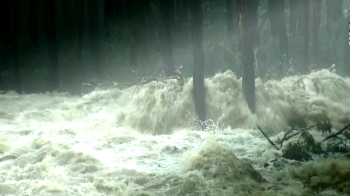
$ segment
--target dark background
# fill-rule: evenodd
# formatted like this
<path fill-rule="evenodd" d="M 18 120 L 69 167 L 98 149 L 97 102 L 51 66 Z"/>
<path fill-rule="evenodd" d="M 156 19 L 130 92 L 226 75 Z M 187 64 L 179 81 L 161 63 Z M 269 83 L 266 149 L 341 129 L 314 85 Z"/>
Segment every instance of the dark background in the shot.
<path fill-rule="evenodd" d="M 97 87 L 104 88 L 111 87 L 116 83 L 138 83 L 144 75 L 157 77 L 168 74 L 167 67 L 169 58 L 173 58 L 174 68 L 182 67 L 182 73 L 192 77 L 193 61 L 191 26 L 188 11 L 189 1 L 183 0 L 6 0 L 1 2 L 0 13 L 1 32 L 0 37 L 0 90 L 5 91 L 14 90 L 21 93 L 34 93 L 50 91 L 65 91 L 75 94 L 87 93 Z M 254 44 L 255 75 L 265 80 L 272 79 L 280 79 L 284 76 L 310 72 L 336 64 L 337 73 L 343 76 L 350 76 L 350 50 L 348 44 L 349 0 L 255 0 L 250 14 L 257 17 Z M 219 71 L 233 70 L 238 77 L 242 76 L 242 65 L 240 49 L 240 15 L 241 11 L 240 0 L 201 0 L 200 5 L 203 12 L 203 41 L 205 76 L 211 76 Z M 166 50 L 172 48 L 172 57 L 167 56 Z M 170 31 L 171 43 L 167 36 Z"/>

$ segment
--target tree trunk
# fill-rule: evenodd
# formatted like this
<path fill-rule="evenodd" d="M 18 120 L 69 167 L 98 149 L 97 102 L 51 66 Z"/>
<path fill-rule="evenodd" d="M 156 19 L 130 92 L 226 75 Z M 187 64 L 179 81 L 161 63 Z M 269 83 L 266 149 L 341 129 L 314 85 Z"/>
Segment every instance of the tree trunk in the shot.
<path fill-rule="evenodd" d="M 282 78 L 285 74 L 285 70 L 286 70 L 289 59 L 288 54 L 288 42 L 286 26 L 285 7 L 285 1 L 283 0 L 274 0 L 273 11 L 274 12 L 273 17 L 274 27 L 275 35 L 278 36 L 279 44 L 279 63 L 278 61 L 279 74 Z M 271 0 L 268 2 L 271 3 Z"/>
<path fill-rule="evenodd" d="M 100 13 L 99 9 L 102 9 L 99 2 L 95 0 L 89 0 L 88 17 L 89 21 L 88 25 L 89 31 L 89 51 L 91 59 L 91 68 L 93 73 L 98 80 L 102 80 L 102 75 L 100 65 L 100 23 L 99 25 L 100 19 L 99 20 L 100 15 L 99 13 Z"/>
<path fill-rule="evenodd" d="M 251 9 L 257 1 L 253 0 L 242 0 L 241 3 L 241 32 L 240 37 L 242 53 L 243 72 L 242 83 L 244 94 L 245 99 L 251 112 L 255 114 L 255 78 L 254 61 L 254 57 L 253 48 L 254 44 L 253 41 L 255 40 L 254 36 L 258 33 L 253 31 L 256 29 L 254 21 L 254 16 L 257 17 L 256 13 L 251 13 L 258 10 Z"/>
<path fill-rule="evenodd" d="M 188 9 L 188 0 L 175 0 L 175 18 L 174 23 L 175 21 L 174 32 L 173 37 L 175 41 L 173 46 L 175 46 L 179 48 L 188 48 L 189 44 L 190 35 L 189 35 L 188 14 L 189 10 Z"/>
<path fill-rule="evenodd" d="M 251 16 L 252 20 L 252 29 L 251 29 L 253 32 L 253 47 L 256 46 L 258 46 L 260 43 L 260 37 L 258 29 L 258 7 L 260 0 L 253 0 L 252 6 L 251 8 L 251 12 L 249 12 L 253 15 Z"/>
<path fill-rule="evenodd" d="M 194 61 L 193 78 L 193 93 L 195 106 L 195 110 L 197 114 L 200 121 L 202 122 L 206 120 L 206 111 L 204 77 L 204 53 L 202 44 L 203 22 L 203 15 L 201 7 L 201 0 L 190 0 L 189 3 L 189 9 L 191 24 L 191 31 L 193 46 Z"/>
<path fill-rule="evenodd" d="M 86 3 L 86 1 L 84 0 L 81 0 L 77 1 L 77 6 L 76 21 L 77 39 L 77 55 L 79 63 L 79 68 L 82 72 L 84 68 L 83 65 L 83 61 L 82 57 L 83 51 L 84 31 L 84 3 Z"/>
<path fill-rule="evenodd" d="M 32 0 L 30 3 L 30 9 L 29 24 L 30 28 L 29 29 L 29 33 L 32 44 L 37 44 L 39 39 L 38 38 L 38 1 L 36 0 Z"/>
<path fill-rule="evenodd" d="M 239 25 L 238 24 L 239 17 L 238 8 L 238 1 L 236 0 L 226 0 L 226 16 L 227 28 L 229 36 L 234 33 L 236 33 L 238 32 L 237 29 Z"/>
<path fill-rule="evenodd" d="M 268 0 L 268 14 L 270 22 L 271 35 L 276 36 L 278 35 L 278 24 L 277 11 L 278 7 L 277 5 L 279 0 Z"/>
<path fill-rule="evenodd" d="M 234 29 L 233 12 L 233 6 L 234 0 L 226 0 L 226 17 L 227 29 L 228 37 L 232 37 L 230 36 L 234 33 Z"/>
<path fill-rule="evenodd" d="M 318 35 L 320 19 L 321 2 L 318 0 L 309 0 L 310 5 L 309 6 L 309 54 L 309 68 L 311 69 L 315 69 L 317 64 L 316 60 L 318 44 Z"/>
<path fill-rule="evenodd" d="M 161 33 L 161 46 L 163 63 L 165 67 L 165 72 L 166 76 L 170 76 L 174 74 L 175 69 L 174 66 L 173 56 L 172 37 L 172 29 L 174 25 L 174 19 L 173 21 L 174 15 L 171 13 L 174 13 L 174 5 L 172 0 L 171 2 L 164 0 L 160 0 L 161 23 L 162 24 Z"/>
<path fill-rule="evenodd" d="M 339 45 L 340 39 L 343 40 L 343 37 L 339 38 L 339 34 L 341 34 L 340 29 L 347 29 L 345 28 L 339 28 L 340 26 L 344 26 L 344 22 L 350 20 L 346 20 L 343 16 L 343 5 L 344 1 L 342 0 L 335 0 L 333 1 L 325 1 L 326 5 L 327 21 L 327 53 L 333 62 L 335 63 L 339 62 L 340 58 L 343 58 L 339 54 L 341 50 L 340 51 Z M 350 46 L 346 42 L 345 55 L 345 59 L 350 56 L 348 52 L 346 54 L 346 52 Z M 349 64 L 345 64 L 345 68 L 349 67 Z"/>
<path fill-rule="evenodd" d="M 277 10 L 277 15 L 278 21 L 277 19 L 279 29 L 278 30 L 279 39 L 280 45 L 280 57 L 282 58 L 281 60 L 282 62 L 284 58 L 288 58 L 288 42 L 286 26 L 285 7 L 285 1 L 283 0 L 279 1 L 278 0 L 277 7 L 278 5 L 276 12 Z"/>
<path fill-rule="evenodd" d="M 10 17 L 11 17 L 10 21 L 11 27 L 12 48 L 11 49 L 11 60 L 13 68 L 13 78 L 14 88 L 17 93 L 21 93 L 22 89 L 21 83 L 21 79 L 19 71 L 19 64 L 18 60 L 19 56 L 18 45 L 18 39 L 19 35 L 18 30 L 19 18 L 18 20 L 19 13 L 18 15 L 19 1 L 17 0 L 12 0 L 11 3 L 11 12 L 9 13 L 12 13 Z"/>
<path fill-rule="evenodd" d="M 300 0 L 298 8 L 299 8 L 299 12 L 298 21 L 299 21 L 298 26 L 299 34 L 302 39 L 303 47 L 302 51 L 303 59 L 303 67 L 302 69 L 305 75 L 308 71 L 309 57 L 309 49 L 308 51 L 309 45 L 309 0 Z"/>
<path fill-rule="evenodd" d="M 49 85 L 49 89 L 52 93 L 52 91 L 56 91 L 59 89 L 59 85 L 58 64 L 58 58 L 56 30 L 56 16 L 55 1 L 47 1 L 47 13 L 46 18 L 47 16 L 46 25 L 47 41 L 48 61 L 48 65 Z"/>
<path fill-rule="evenodd" d="M 342 11 L 343 5 L 343 0 L 333 0 L 331 1 L 327 0 L 326 2 L 325 0 L 326 6 L 326 10 L 328 19 L 332 20 L 331 21 L 331 22 L 335 22 L 339 20 L 338 19 L 343 17 L 343 9 Z"/>
<path fill-rule="evenodd" d="M 297 27 L 298 13 L 298 1 L 300 0 L 289 0 L 290 11 L 289 26 L 289 31 L 291 35 L 295 36 L 296 34 Z"/>
<path fill-rule="evenodd" d="M 85 58 L 83 58 L 83 44 L 85 39 L 86 32 L 84 28 L 84 9 L 86 8 L 85 4 L 87 4 L 87 1 L 85 0 L 77 0 L 76 3 L 77 7 L 76 8 L 76 25 L 75 23 L 77 34 L 77 38 L 76 36 L 77 42 L 77 51 L 78 65 L 78 69 L 80 73 L 78 77 L 79 78 L 79 82 L 82 84 L 85 79 L 86 75 L 86 71 L 85 62 L 84 63 Z M 83 93 L 82 91 L 79 93 Z"/>
<path fill-rule="evenodd" d="M 348 43 L 345 43 L 345 49 L 344 53 L 345 51 L 344 60 L 345 72 L 348 77 L 350 77 L 350 22 L 349 23 L 349 28 L 348 26 L 349 34 Z M 350 15 L 347 17 L 347 21 L 350 21 Z"/>
<path fill-rule="evenodd" d="M 105 4 L 104 0 L 98 0 L 98 6 L 99 24 L 100 36 L 103 37 L 104 37 L 105 33 L 105 14 L 104 12 Z"/>
<path fill-rule="evenodd" d="M 182 24 L 188 20 L 188 0 L 175 0 L 176 4 L 176 15 L 175 22 L 176 24 L 181 26 L 181 24 Z"/>
<path fill-rule="evenodd" d="M 138 48 L 137 41 L 137 33 L 135 29 L 132 29 L 130 35 L 130 46 L 129 61 L 130 67 L 134 70 L 136 70 L 138 67 L 138 57 L 137 46 Z"/>

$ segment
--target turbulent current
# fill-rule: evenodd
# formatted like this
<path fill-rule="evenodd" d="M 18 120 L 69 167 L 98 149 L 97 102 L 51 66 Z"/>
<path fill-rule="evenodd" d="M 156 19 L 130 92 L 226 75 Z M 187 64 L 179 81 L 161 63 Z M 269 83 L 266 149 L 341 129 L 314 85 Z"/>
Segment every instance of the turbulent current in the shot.
<path fill-rule="evenodd" d="M 192 95 L 192 79 L 157 81 L 124 89 L 116 89 L 95 91 L 80 97 L 62 93 L 54 93 L 19 95 L 11 92 L 0 95 L 0 195 L 35 195 L 39 196 L 56 195 L 68 196 L 73 195 L 164 196 L 177 196 L 276 195 L 341 195 L 350 190 L 350 180 L 336 178 L 337 183 L 325 189 L 316 190 L 311 188 L 313 184 L 332 184 L 335 174 L 344 173 L 350 176 L 350 161 L 344 158 L 316 158 L 312 161 L 303 163 L 286 160 L 271 165 L 271 161 L 281 156 L 282 152 L 275 149 L 257 129 L 257 125 L 265 129 L 271 140 L 276 141 L 280 138 L 292 123 L 298 123 L 306 126 L 321 118 L 329 119 L 335 131 L 350 123 L 350 79 L 341 77 L 325 69 L 308 75 L 287 77 L 280 81 L 262 81 L 256 78 L 256 115 L 250 112 L 242 94 L 241 80 L 230 71 L 218 74 L 205 80 L 208 127 L 205 131 L 196 128 L 194 106 Z"/>

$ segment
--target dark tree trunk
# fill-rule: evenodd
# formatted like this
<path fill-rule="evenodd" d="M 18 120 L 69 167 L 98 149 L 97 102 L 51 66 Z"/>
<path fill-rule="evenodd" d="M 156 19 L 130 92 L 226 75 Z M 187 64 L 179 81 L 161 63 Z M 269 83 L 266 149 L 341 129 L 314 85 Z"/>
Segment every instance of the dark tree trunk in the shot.
<path fill-rule="evenodd" d="M 103 37 L 105 34 L 105 14 L 104 12 L 105 4 L 104 0 L 98 0 L 98 7 L 99 23 L 100 36 Z"/>
<path fill-rule="evenodd" d="M 175 0 L 175 18 L 174 22 L 175 24 L 173 34 L 174 32 L 173 37 L 176 42 L 175 41 L 173 45 L 174 47 L 183 48 L 188 48 L 190 41 L 189 42 L 190 37 L 188 21 L 189 16 L 188 5 L 188 0 Z"/>
<path fill-rule="evenodd" d="M 30 3 L 30 8 L 29 23 L 30 29 L 29 27 L 29 32 L 31 41 L 33 44 L 37 44 L 39 39 L 38 38 L 38 1 L 36 0 L 32 0 Z"/>
<path fill-rule="evenodd" d="M 200 121 L 202 122 L 206 120 L 206 106 L 205 97 L 204 74 L 204 53 L 202 44 L 203 22 L 203 15 L 201 7 L 201 0 L 190 0 L 189 3 L 189 10 L 191 22 L 191 31 L 193 46 L 194 61 L 193 80 L 193 93 L 195 106 L 195 110 L 197 114 Z"/>
<path fill-rule="evenodd" d="M 281 61 L 283 61 L 283 59 L 288 58 L 288 42 L 286 26 L 285 7 L 285 1 L 283 0 L 279 1 L 278 0 L 277 7 L 278 5 L 276 12 L 277 10 L 277 19 L 278 17 L 277 23 L 279 28 L 278 31 L 280 46 L 280 57 L 282 58 Z"/>
<path fill-rule="evenodd" d="M 174 0 L 174 5 L 175 21 L 176 26 L 179 22 L 180 20 L 182 1 L 182 0 Z"/>
<path fill-rule="evenodd" d="M 175 0 L 176 4 L 175 3 L 176 9 L 176 15 L 175 22 L 176 24 L 181 26 L 181 24 L 182 24 L 188 20 L 188 0 Z"/>
<path fill-rule="evenodd" d="M 87 3 L 86 0 L 80 0 L 76 2 L 77 4 L 76 22 L 77 38 L 77 55 L 79 63 L 79 68 L 82 72 L 84 70 L 83 63 L 83 59 L 82 57 L 83 51 L 84 31 L 84 4 Z"/>
<path fill-rule="evenodd" d="M 253 47 L 256 46 L 258 46 L 260 43 L 260 37 L 258 29 L 258 7 L 260 0 L 253 0 L 252 6 L 251 8 L 251 12 L 249 12 L 253 15 L 251 16 L 252 20 L 252 24 L 253 38 Z"/>
<path fill-rule="evenodd" d="M 253 31 L 256 29 L 254 21 L 257 14 L 251 12 L 257 12 L 252 8 L 256 2 L 255 0 L 242 0 L 241 3 L 241 31 L 240 36 L 243 67 L 243 72 L 242 83 L 244 94 L 245 99 L 251 112 L 255 114 L 255 79 L 254 60 L 254 56 L 253 49 L 254 43 L 255 38 L 253 37 L 258 33 Z"/>
<path fill-rule="evenodd" d="M 308 71 L 309 57 L 309 49 L 308 51 L 309 45 L 309 20 L 309 0 L 300 0 L 298 8 L 299 8 L 299 12 L 298 21 L 299 21 L 298 25 L 299 35 L 301 35 L 303 46 L 303 50 L 302 48 L 303 54 L 303 61 L 304 59 L 303 67 L 303 71 L 305 75 Z"/>
<path fill-rule="evenodd" d="M 318 0 L 309 0 L 310 5 L 309 8 L 309 53 L 309 68 L 311 69 L 315 69 L 316 67 L 316 60 L 318 44 L 318 35 L 320 19 L 321 2 Z"/>
<path fill-rule="evenodd" d="M 344 62 L 345 70 L 347 76 L 350 77 L 350 34 L 349 37 L 348 43 L 346 43 L 344 44 L 345 48 Z M 350 15 L 347 17 L 347 21 L 350 21 Z M 350 33 L 350 22 L 349 23 L 349 35 Z"/>
<path fill-rule="evenodd" d="M 279 63 L 278 61 L 279 75 L 283 78 L 284 74 L 288 60 L 288 42 L 286 26 L 285 7 L 285 1 L 283 0 L 269 0 L 269 4 L 273 3 L 273 18 L 271 18 L 271 24 L 273 25 L 274 35 L 278 36 L 279 44 Z"/>
<path fill-rule="evenodd" d="M 173 21 L 174 15 L 173 16 L 174 10 L 174 6 L 173 1 L 160 0 L 161 23 L 162 24 L 161 31 L 161 46 L 163 63 L 165 67 L 165 72 L 166 76 L 170 76 L 174 74 L 175 69 L 174 66 L 173 56 L 172 37 L 172 29 L 174 25 L 174 19 Z"/>
<path fill-rule="evenodd" d="M 342 18 L 343 14 L 342 10 L 343 4 L 343 0 L 332 0 L 330 1 L 328 0 L 325 1 L 326 5 L 326 10 L 328 19 L 329 19 L 333 22 L 339 21 L 337 20 L 340 18 Z"/>
<path fill-rule="evenodd" d="M 230 35 L 237 32 L 239 18 L 238 7 L 238 1 L 236 0 L 226 0 L 226 16 L 227 28 L 229 35 Z M 252 8 L 255 9 L 255 8 L 256 7 Z"/>
<path fill-rule="evenodd" d="M 85 58 L 83 58 L 83 44 L 85 39 L 84 39 L 86 34 L 86 30 L 84 27 L 84 9 L 86 9 L 85 3 L 86 4 L 88 3 L 87 0 L 77 0 L 76 3 L 76 22 L 77 40 L 77 52 L 78 64 L 78 68 L 80 73 L 78 77 L 79 78 L 79 82 L 82 84 L 86 78 L 86 67 L 83 65 L 87 64 L 85 62 Z M 83 93 L 82 91 L 79 93 Z"/>
<path fill-rule="evenodd" d="M 12 42 L 11 55 L 11 60 L 13 68 L 13 80 L 14 88 L 17 93 L 21 93 L 22 89 L 21 83 L 21 79 L 19 71 L 19 64 L 18 60 L 19 56 L 18 45 L 18 39 L 19 35 L 18 30 L 19 18 L 18 20 L 19 12 L 18 14 L 19 1 L 17 0 L 12 0 L 11 3 L 11 9 L 10 7 L 11 13 L 11 17 L 10 21 L 11 29 L 11 38 Z"/>
<path fill-rule="evenodd" d="M 47 42 L 48 58 L 48 66 L 49 84 L 49 88 L 52 93 L 52 91 L 56 91 L 59 89 L 59 85 L 58 64 L 58 58 L 56 30 L 56 16 L 55 1 L 47 1 L 47 13 L 46 18 L 47 16 L 46 23 Z"/>
<path fill-rule="evenodd" d="M 133 70 L 137 69 L 138 65 L 138 60 L 137 43 L 137 38 L 136 33 L 135 31 L 137 30 L 132 30 L 132 32 L 130 34 L 130 45 L 129 62 L 130 66 Z"/>
<path fill-rule="evenodd" d="M 289 0 L 290 11 L 289 26 L 290 29 L 289 30 L 290 34 L 294 36 L 296 35 L 297 24 L 298 16 L 298 1 L 300 0 Z"/>
<path fill-rule="evenodd" d="M 89 31 L 89 51 L 91 59 L 91 67 L 94 74 L 99 80 L 102 79 L 102 75 L 100 65 L 100 25 L 99 23 L 100 21 L 99 16 L 100 18 L 100 13 L 99 9 L 103 9 L 104 8 L 100 8 L 100 4 L 98 1 L 94 0 L 89 0 L 88 17 L 89 21 L 88 25 Z"/>
<path fill-rule="evenodd" d="M 344 1 L 342 0 L 336 0 L 332 1 L 325 1 L 326 5 L 327 21 L 327 41 L 328 39 L 327 48 L 327 52 L 333 62 L 339 62 L 339 57 L 342 58 L 339 54 L 340 50 L 338 53 L 334 51 L 338 51 L 339 45 L 339 36 L 341 33 L 341 29 L 343 29 L 338 27 L 340 26 L 344 26 L 345 22 L 346 21 L 350 22 L 344 18 L 343 17 L 343 7 Z M 350 47 L 347 42 L 345 48 L 345 54 L 344 56 L 346 61 L 346 58 L 350 58 L 350 54 L 348 49 Z M 349 69 L 350 65 L 349 64 L 345 64 L 345 69 Z M 343 39 L 343 35 L 342 38 L 340 39 Z"/>
<path fill-rule="evenodd" d="M 234 0 L 226 0 L 226 19 L 228 35 L 230 38 L 231 36 L 234 32 L 235 27 L 234 29 L 233 13 L 233 6 Z"/>
<path fill-rule="evenodd" d="M 277 36 L 278 34 L 278 26 L 277 9 L 277 5 L 279 0 L 268 0 L 268 14 L 270 22 L 271 33 L 273 36 Z"/>

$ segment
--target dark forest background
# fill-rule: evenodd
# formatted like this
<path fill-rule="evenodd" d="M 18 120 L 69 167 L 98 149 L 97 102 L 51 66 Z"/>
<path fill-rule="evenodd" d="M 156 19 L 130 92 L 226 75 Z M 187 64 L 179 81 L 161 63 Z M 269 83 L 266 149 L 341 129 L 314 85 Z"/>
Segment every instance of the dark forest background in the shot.
<path fill-rule="evenodd" d="M 264 79 L 280 79 L 285 75 L 304 74 L 336 64 L 337 73 L 344 76 L 350 76 L 350 48 L 348 44 L 349 8 L 350 0 L 247 0 L 248 4 L 243 6 L 242 0 L 75 0 L 5 0 L 0 7 L 0 22 L 1 26 L 0 43 L 0 91 L 14 90 L 20 93 L 34 93 L 50 91 L 63 91 L 75 94 L 87 93 L 98 86 L 102 88 L 114 86 L 113 82 L 124 83 L 137 83 L 145 76 L 170 76 L 177 67 L 183 66 L 182 73 L 190 77 L 193 73 L 193 43 L 195 34 L 196 23 L 201 23 L 203 28 L 202 46 L 204 57 L 204 74 L 208 77 L 220 71 L 233 70 L 238 77 L 242 77 L 244 64 L 254 64 L 255 76 Z M 189 10 L 194 1 L 201 8 L 202 20 L 190 20 Z M 251 41 L 253 54 L 244 58 L 243 51 L 247 42 Z M 242 24 L 252 24 L 248 32 L 243 29 Z"/>

